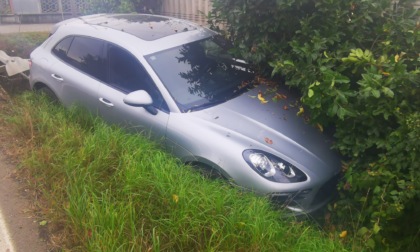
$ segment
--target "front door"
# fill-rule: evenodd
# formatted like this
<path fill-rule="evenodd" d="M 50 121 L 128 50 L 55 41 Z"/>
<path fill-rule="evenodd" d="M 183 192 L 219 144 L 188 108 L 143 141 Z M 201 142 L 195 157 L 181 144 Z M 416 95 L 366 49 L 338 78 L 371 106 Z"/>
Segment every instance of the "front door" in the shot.
<path fill-rule="evenodd" d="M 131 53 L 115 45 L 108 45 L 108 60 L 109 74 L 108 83 L 100 85 L 98 95 L 98 99 L 100 103 L 100 107 L 99 111 L 101 116 L 107 121 L 111 123 L 120 125 L 134 132 L 141 132 L 148 136 L 157 139 L 165 137 L 166 128 L 169 116 L 169 113 L 162 109 L 164 102 L 160 94 L 152 80 L 140 63 Z M 158 109 L 158 113 L 154 115 L 149 112 L 143 107 L 136 107 L 125 104 L 124 99 L 127 94 L 138 90 L 144 90 L 149 93 L 153 100 L 153 106 Z"/>

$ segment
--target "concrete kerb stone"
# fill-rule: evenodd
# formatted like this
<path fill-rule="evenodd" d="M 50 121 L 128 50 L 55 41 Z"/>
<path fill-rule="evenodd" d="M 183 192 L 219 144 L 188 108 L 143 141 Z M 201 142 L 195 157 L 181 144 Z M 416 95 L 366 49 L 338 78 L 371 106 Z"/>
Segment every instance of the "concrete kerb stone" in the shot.
<path fill-rule="evenodd" d="M 54 24 L 1 24 L 0 27 L 0 34 L 18 33 L 31 32 L 49 32 Z"/>

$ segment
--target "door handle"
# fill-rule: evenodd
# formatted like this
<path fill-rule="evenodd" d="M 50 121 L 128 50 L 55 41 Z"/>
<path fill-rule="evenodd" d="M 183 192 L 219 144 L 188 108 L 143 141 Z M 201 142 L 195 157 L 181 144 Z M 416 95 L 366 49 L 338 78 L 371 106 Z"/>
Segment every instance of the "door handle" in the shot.
<path fill-rule="evenodd" d="M 55 74 L 51 74 L 51 77 L 57 80 L 58 81 L 62 82 L 63 81 L 65 80 L 60 76 Z"/>
<path fill-rule="evenodd" d="M 104 106 L 110 107 L 114 107 L 114 104 L 108 100 L 104 98 L 99 98 L 99 101 L 103 103 L 104 104 L 106 105 Z"/>

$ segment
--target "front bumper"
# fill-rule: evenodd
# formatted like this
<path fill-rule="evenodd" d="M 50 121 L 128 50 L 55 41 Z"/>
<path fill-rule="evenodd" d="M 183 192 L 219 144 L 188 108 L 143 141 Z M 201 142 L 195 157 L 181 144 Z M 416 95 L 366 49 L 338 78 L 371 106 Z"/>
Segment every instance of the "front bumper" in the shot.
<path fill-rule="evenodd" d="M 269 196 L 273 203 L 277 206 L 291 210 L 295 215 L 306 214 L 311 213 L 323 207 L 331 201 L 337 194 L 337 184 L 339 180 L 340 176 L 339 174 L 330 179 L 319 187 L 292 192 L 273 193 L 269 195 Z"/>

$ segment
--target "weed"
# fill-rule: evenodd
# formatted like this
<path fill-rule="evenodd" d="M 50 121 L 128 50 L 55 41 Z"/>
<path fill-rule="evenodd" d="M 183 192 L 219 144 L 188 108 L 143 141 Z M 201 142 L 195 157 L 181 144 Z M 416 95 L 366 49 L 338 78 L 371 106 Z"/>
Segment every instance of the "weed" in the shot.
<path fill-rule="evenodd" d="M 44 32 L 28 32 L 30 33 L 25 33 L 9 34 L 5 35 L 0 33 L 0 50 L 4 50 L 9 56 L 18 56 L 24 58 L 29 58 L 30 52 L 38 46 L 48 37 L 48 33 Z"/>

